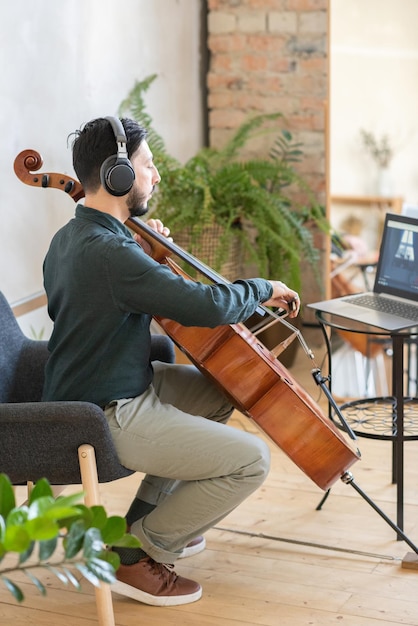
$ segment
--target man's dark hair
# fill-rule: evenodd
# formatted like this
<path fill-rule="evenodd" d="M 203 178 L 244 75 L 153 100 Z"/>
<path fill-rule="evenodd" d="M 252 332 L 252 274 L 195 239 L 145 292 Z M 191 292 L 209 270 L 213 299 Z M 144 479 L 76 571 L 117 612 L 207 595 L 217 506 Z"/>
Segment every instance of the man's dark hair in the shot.
<path fill-rule="evenodd" d="M 75 138 L 72 145 L 73 153 L 73 166 L 77 176 L 83 187 L 85 193 L 98 191 L 100 184 L 100 169 L 103 162 L 110 156 L 117 154 L 117 142 L 110 122 L 104 118 L 97 118 L 85 124 L 83 128 L 75 133 Z M 147 131 L 131 118 L 121 118 L 127 140 L 127 150 L 129 159 L 136 152 L 147 135 Z"/>

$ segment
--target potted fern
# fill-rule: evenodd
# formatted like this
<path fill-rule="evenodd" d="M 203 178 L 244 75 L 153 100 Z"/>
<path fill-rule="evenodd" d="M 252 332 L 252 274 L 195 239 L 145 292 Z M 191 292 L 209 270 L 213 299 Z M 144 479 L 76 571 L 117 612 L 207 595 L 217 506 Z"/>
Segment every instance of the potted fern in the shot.
<path fill-rule="evenodd" d="M 168 153 L 164 141 L 154 128 L 152 119 L 145 108 L 144 95 L 157 76 L 153 75 L 137 82 L 119 108 L 119 116 L 133 118 L 148 130 L 148 141 L 162 178 L 152 211 L 170 228 L 174 241 L 230 280 L 255 275 L 282 280 L 300 293 L 302 286 L 303 261 L 313 268 L 318 266 L 318 253 L 314 244 L 313 233 L 315 229 L 328 230 L 323 207 L 319 205 L 311 189 L 295 169 L 295 164 L 303 158 L 302 144 L 294 142 L 290 132 L 279 127 L 285 122 L 281 113 L 264 114 L 251 118 L 240 126 L 222 149 L 203 147 L 183 165 Z M 273 137 L 267 157 L 243 158 L 243 152 L 261 133 Z M 185 270 L 194 277 L 193 270 L 189 267 Z M 295 202 L 300 197 L 304 198 L 303 202 Z"/>
<path fill-rule="evenodd" d="M 204 147 L 183 165 L 167 153 L 163 140 L 153 127 L 152 119 L 147 112 L 143 96 L 157 75 L 152 75 L 142 81 L 138 81 L 119 108 L 119 115 L 131 117 L 148 129 L 148 140 L 162 178 L 156 198 L 155 212 L 170 228 L 179 244 L 179 237 L 186 232 L 191 246 L 198 256 L 203 247 L 202 238 L 208 228 L 216 226 L 215 251 L 212 268 L 219 271 L 227 258 L 230 249 L 238 239 L 243 250 L 241 272 L 246 264 L 252 264 L 260 276 L 282 279 L 297 290 L 301 289 L 301 260 L 305 259 L 314 268 L 319 256 L 313 241 L 312 226 L 328 230 L 323 208 L 319 205 L 308 185 L 295 169 L 293 165 L 303 157 L 302 145 L 294 142 L 290 131 L 278 129 L 277 121 L 284 122 L 281 113 L 259 115 L 242 124 L 223 148 L 217 149 Z M 240 155 L 242 151 L 260 132 L 275 135 L 268 157 L 244 160 Z M 294 199 L 303 195 L 307 202 L 297 204 Z"/>

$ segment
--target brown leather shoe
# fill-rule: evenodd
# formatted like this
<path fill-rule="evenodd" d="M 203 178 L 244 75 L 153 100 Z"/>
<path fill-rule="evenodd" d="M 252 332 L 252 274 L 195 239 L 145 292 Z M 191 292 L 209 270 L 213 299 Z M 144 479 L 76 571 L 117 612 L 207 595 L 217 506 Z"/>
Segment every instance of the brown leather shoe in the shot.
<path fill-rule="evenodd" d="M 196 582 L 177 575 L 171 566 L 159 563 L 149 557 L 145 557 L 135 564 L 127 566 L 122 564 L 116 572 L 117 582 L 112 584 L 112 590 L 120 594 L 149 605 L 158 606 L 175 606 L 189 603 L 199 600 L 202 594 L 202 587 Z"/>

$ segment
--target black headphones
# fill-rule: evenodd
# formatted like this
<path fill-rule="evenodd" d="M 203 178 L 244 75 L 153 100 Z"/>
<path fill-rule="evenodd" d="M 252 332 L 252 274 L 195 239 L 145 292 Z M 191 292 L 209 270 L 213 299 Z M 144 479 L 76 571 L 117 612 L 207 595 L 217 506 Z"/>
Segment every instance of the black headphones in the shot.
<path fill-rule="evenodd" d="M 118 118 L 109 116 L 105 118 L 109 121 L 115 136 L 118 151 L 117 154 L 111 156 L 106 159 L 101 166 L 100 173 L 101 184 L 105 188 L 107 192 L 114 196 L 122 196 L 127 194 L 131 189 L 135 179 L 135 174 L 127 153 L 127 138 L 122 123 Z"/>

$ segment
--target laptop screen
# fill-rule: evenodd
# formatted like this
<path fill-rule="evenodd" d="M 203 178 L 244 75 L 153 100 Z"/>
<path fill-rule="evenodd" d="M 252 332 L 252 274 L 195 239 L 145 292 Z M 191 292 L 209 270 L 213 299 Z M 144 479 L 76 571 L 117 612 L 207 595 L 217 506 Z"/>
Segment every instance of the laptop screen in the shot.
<path fill-rule="evenodd" d="M 396 214 L 386 214 L 374 288 L 375 292 L 388 294 L 412 300 L 418 301 L 418 219 Z"/>

